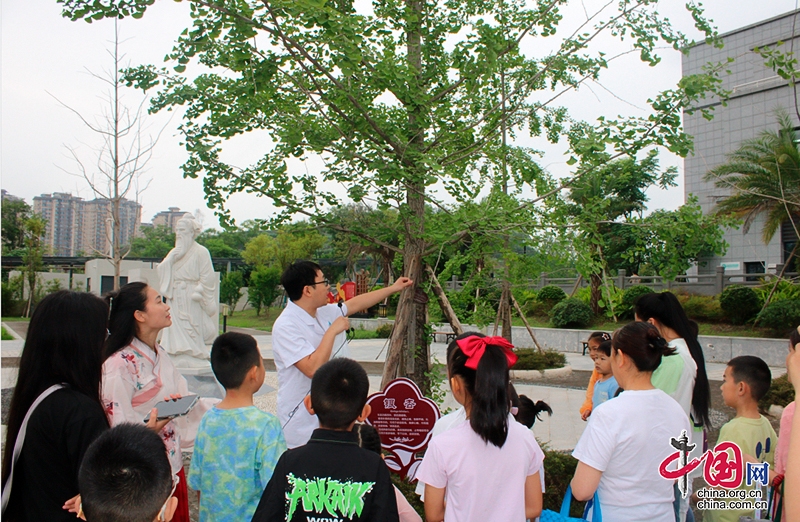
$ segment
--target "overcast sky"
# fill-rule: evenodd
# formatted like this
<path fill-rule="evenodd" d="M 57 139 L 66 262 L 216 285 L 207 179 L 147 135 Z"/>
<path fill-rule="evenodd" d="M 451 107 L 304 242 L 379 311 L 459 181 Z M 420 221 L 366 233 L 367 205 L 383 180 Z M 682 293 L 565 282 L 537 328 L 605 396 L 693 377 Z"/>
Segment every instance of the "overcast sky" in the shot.
<path fill-rule="evenodd" d="M 106 51 L 113 37 L 113 21 L 105 20 L 91 24 L 70 21 L 60 16 L 61 6 L 54 0 L 0 0 L 2 43 L 0 127 L 0 187 L 31 202 L 33 197 L 43 193 L 67 192 L 89 199 L 94 197 L 85 181 L 64 171 L 78 172 L 65 146 L 73 147 L 90 159 L 92 148 L 98 145 L 97 138 L 84 127 L 77 117 L 58 103 L 57 98 L 90 118 L 104 111 L 105 86 L 85 72 L 86 68 L 99 73 L 111 67 Z M 564 100 L 573 117 L 592 121 L 599 115 L 642 115 L 646 98 L 675 85 L 680 77 L 680 54 L 666 51 L 661 65 L 647 69 L 633 55 L 620 60 L 599 84 L 588 85 Z M 205 205 L 201 180 L 183 179 L 180 168 L 186 157 L 176 130 L 181 119 L 166 113 L 148 117 L 150 134 L 165 128 L 142 180 L 152 180 L 139 199 L 143 206 L 142 221 L 149 222 L 154 214 L 171 206 L 194 212 L 199 209 L 207 226 L 217 226 L 217 219 Z M 180 32 L 189 25 L 188 3 L 158 0 L 140 20 L 121 21 L 122 49 L 131 65 L 147 63 L 160 64 Z M 706 13 L 723 33 L 797 8 L 797 0 L 706 0 Z M 269 216 L 271 206 L 263 199 L 241 194 L 230 201 L 236 221 Z M 225 158 L 241 167 L 263 154 L 262 138 L 252 137 L 233 144 L 225 150 Z M 566 173 L 564 145 L 546 146 L 541 140 L 524 144 L 546 151 L 542 164 L 557 175 Z M 691 36 L 698 37 L 679 0 L 662 1 L 660 9 L 671 18 L 674 25 Z M 683 203 L 683 185 L 668 191 L 651 191 L 651 208 L 674 208 Z M 577 21 L 595 0 L 571 1 L 565 22 Z M 682 161 L 662 153 L 662 165 L 677 165 L 682 175 Z M 138 92 L 127 91 L 124 100 L 134 107 L 142 98 Z M 312 173 L 316 166 L 312 160 L 307 167 Z"/>

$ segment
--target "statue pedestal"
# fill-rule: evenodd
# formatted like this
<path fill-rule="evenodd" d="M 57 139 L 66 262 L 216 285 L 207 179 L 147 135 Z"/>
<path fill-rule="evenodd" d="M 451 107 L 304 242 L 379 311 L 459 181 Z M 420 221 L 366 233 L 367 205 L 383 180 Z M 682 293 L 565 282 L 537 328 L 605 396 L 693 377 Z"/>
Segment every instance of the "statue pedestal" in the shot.
<path fill-rule="evenodd" d="M 213 371 L 211 369 L 211 362 L 207 359 L 199 359 L 190 355 L 170 355 L 169 357 L 177 370 L 186 378 L 186 382 L 189 386 L 189 391 L 195 393 L 201 397 L 215 397 L 220 400 L 225 397 L 225 389 L 218 383 Z M 275 388 L 265 383 L 254 395 L 263 395 L 275 391 Z"/>
<path fill-rule="evenodd" d="M 187 355 L 179 354 L 170 354 L 170 358 L 174 366 L 184 375 L 198 375 L 211 373 L 210 361 L 207 359 L 202 359 Z"/>

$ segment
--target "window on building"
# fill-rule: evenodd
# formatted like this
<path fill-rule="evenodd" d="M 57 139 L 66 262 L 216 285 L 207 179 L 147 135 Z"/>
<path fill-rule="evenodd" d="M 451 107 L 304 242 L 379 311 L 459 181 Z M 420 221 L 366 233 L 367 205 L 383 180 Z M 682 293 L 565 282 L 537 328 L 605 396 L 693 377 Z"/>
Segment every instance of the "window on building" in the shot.
<path fill-rule="evenodd" d="M 745 262 L 745 274 L 765 274 L 765 266 L 764 262 L 757 261 L 755 262 Z M 747 277 L 745 281 L 758 281 L 760 277 Z"/>

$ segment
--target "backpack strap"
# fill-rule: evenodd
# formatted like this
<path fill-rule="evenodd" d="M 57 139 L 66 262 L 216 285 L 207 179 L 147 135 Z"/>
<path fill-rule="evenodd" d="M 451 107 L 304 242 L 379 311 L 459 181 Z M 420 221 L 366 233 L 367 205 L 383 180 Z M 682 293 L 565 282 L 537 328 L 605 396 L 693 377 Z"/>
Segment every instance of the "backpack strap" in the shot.
<path fill-rule="evenodd" d="M 66 386 L 63 384 L 57 384 L 50 387 L 40 394 L 32 404 L 25 416 L 18 432 L 13 451 L 10 470 L 8 478 L 2 489 L 2 513 L 4 514 L 9 503 L 11 490 L 14 474 L 14 466 L 20 455 L 24 441 L 29 420 L 36 408 L 43 400 L 54 392 Z"/>

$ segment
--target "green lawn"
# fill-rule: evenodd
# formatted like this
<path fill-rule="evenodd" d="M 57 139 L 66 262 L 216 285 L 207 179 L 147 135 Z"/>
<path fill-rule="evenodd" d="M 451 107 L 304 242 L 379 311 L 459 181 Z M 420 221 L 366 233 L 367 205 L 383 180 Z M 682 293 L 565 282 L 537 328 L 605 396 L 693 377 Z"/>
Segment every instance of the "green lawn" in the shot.
<path fill-rule="evenodd" d="M 251 328 L 271 332 L 273 324 L 276 319 L 282 310 L 282 308 L 272 307 L 267 315 L 265 309 L 257 316 L 254 309 L 250 309 L 243 311 L 236 311 L 233 316 L 228 316 L 227 323 L 228 327 Z M 355 339 L 374 339 L 378 336 L 375 331 L 360 329 L 355 329 Z"/>
<path fill-rule="evenodd" d="M 264 331 L 271 332 L 273 324 L 276 319 L 282 310 L 282 308 L 276 307 L 272 307 L 268 310 L 262 309 L 260 315 L 256 315 L 256 309 L 251 309 L 240 311 L 236 311 L 232 316 L 228 316 L 227 321 L 228 326 L 243 328 L 250 328 Z M 219 320 L 222 321 L 222 316 Z"/>
<path fill-rule="evenodd" d="M 0 332 L 0 340 L 13 340 L 16 338 L 9 334 L 5 327 L 0 327 L 1 331 Z"/>
<path fill-rule="evenodd" d="M 3 317 L 1 318 L 0 319 L 4 322 L 10 321 L 13 322 L 20 322 L 18 321 L 25 322 L 29 322 L 31 318 L 19 317 Z"/>

